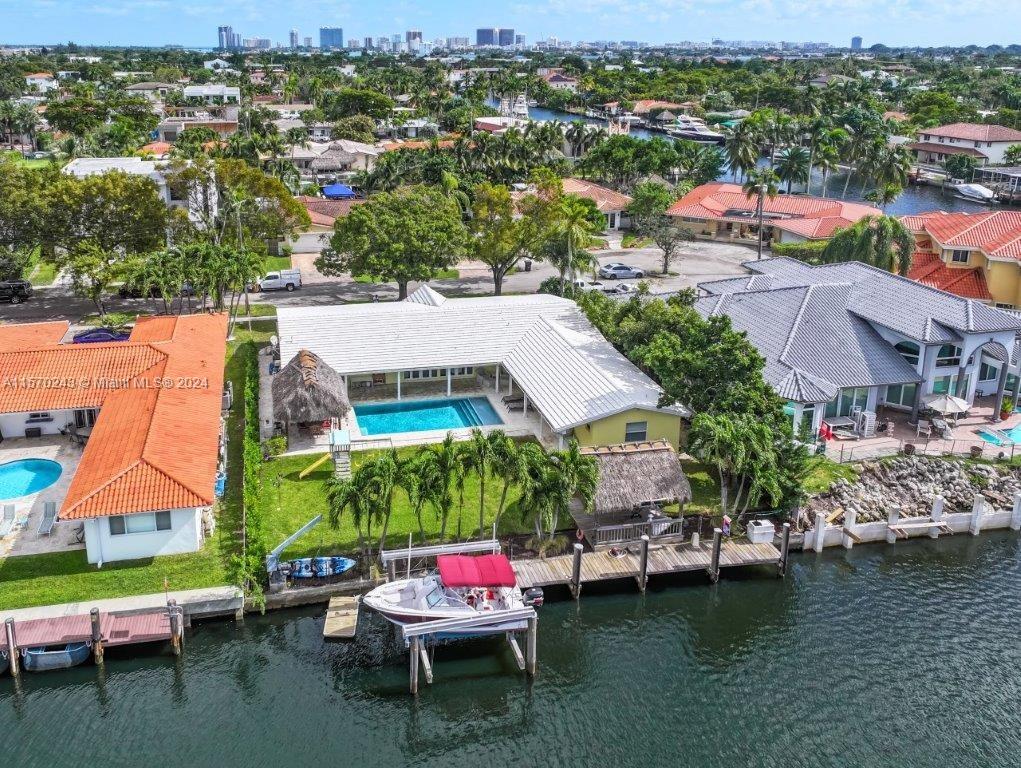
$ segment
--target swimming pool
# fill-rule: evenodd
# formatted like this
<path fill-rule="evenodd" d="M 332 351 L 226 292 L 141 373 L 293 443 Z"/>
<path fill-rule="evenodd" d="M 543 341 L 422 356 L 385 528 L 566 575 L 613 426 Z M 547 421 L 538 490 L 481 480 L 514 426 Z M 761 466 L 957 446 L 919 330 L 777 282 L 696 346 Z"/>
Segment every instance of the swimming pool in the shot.
<path fill-rule="evenodd" d="M 410 432 L 459 429 L 502 424 L 502 420 L 485 397 L 401 401 L 355 405 L 354 410 L 359 428 L 364 435 L 375 435 Z"/>
<path fill-rule="evenodd" d="M 998 446 L 1007 445 L 1014 443 L 1021 443 L 1021 424 L 1002 432 L 1009 440 L 1009 442 L 1003 440 L 997 435 L 985 430 L 980 430 L 979 435 L 982 440 Z"/>
<path fill-rule="evenodd" d="M 0 464 L 0 500 L 12 499 L 35 493 L 52 485 L 60 477 L 62 470 L 60 463 L 46 459 L 22 459 Z"/>

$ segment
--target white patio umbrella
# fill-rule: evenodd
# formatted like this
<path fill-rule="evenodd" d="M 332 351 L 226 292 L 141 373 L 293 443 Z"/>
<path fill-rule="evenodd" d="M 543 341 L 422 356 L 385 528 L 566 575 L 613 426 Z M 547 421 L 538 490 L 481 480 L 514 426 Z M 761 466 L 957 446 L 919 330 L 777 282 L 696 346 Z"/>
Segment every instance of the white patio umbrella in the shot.
<path fill-rule="evenodd" d="M 955 396 L 944 393 L 934 393 L 922 398 L 926 407 L 945 415 L 957 414 L 966 412 L 970 406 L 966 400 Z"/>

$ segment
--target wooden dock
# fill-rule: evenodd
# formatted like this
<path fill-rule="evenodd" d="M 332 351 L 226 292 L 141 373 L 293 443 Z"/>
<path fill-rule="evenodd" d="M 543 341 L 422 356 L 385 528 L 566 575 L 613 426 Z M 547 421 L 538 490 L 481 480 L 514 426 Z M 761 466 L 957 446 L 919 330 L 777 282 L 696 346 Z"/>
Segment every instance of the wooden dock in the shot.
<path fill-rule="evenodd" d="M 359 596 L 335 596 L 330 599 L 325 621 L 323 635 L 325 639 L 346 640 L 354 638 L 356 632 L 359 614 L 360 601 Z"/>
<path fill-rule="evenodd" d="M 712 540 L 693 547 L 690 542 L 679 544 L 651 545 L 648 551 L 647 575 L 705 570 L 710 571 L 712 563 Z M 640 577 L 640 547 L 632 545 L 623 557 L 614 557 L 608 550 L 586 551 L 581 558 L 580 583 Z M 545 559 L 517 560 L 512 563 L 519 586 L 523 589 L 556 585 L 568 585 L 572 582 L 573 555 L 562 555 Z M 768 564 L 780 565 L 781 550 L 772 544 L 754 544 L 747 542 L 726 541 L 721 543 L 719 568 Z"/>

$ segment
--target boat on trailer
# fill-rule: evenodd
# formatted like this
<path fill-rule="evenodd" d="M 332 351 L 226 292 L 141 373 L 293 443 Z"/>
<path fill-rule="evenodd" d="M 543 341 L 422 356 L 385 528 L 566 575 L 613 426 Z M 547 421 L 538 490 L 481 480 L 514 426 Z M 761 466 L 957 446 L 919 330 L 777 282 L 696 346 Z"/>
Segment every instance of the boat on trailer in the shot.
<path fill-rule="evenodd" d="M 21 649 L 22 665 L 26 670 L 36 672 L 66 669 L 80 664 L 87 660 L 91 653 L 91 642 L 84 641 L 62 644 Z"/>
<path fill-rule="evenodd" d="M 376 587 L 362 598 L 362 603 L 397 625 L 472 617 L 487 613 L 493 617 L 493 623 L 455 631 L 457 636 L 481 635 L 502 631 L 516 631 L 526 628 L 526 622 L 520 620 L 500 621 L 500 614 L 530 606 L 542 605 L 542 591 L 535 589 L 522 594 L 509 560 L 504 555 L 491 554 L 481 556 L 443 555 L 437 556 L 437 571 L 423 576 L 392 581 Z"/>

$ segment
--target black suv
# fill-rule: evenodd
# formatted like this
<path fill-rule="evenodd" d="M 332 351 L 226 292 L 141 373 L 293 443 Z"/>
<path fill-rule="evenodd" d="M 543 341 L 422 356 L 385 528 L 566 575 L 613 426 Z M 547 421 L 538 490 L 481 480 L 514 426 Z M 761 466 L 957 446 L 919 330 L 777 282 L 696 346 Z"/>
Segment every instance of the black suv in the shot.
<path fill-rule="evenodd" d="M 32 295 L 33 289 L 31 283 L 26 280 L 9 280 L 7 281 L 0 281 L 0 301 L 8 301 L 14 304 L 20 303 L 28 298 Z"/>

